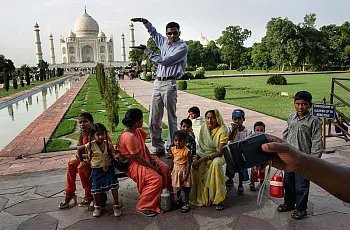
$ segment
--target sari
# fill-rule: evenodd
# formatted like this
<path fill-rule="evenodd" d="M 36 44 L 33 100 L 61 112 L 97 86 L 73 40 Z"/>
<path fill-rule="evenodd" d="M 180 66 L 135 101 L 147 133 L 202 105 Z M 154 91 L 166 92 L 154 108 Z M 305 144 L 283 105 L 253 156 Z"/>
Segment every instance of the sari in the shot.
<path fill-rule="evenodd" d="M 160 160 L 157 156 L 152 156 L 152 160 L 154 160 L 162 171 L 162 175 L 159 175 L 157 172 L 138 163 L 131 155 L 138 153 L 150 164 L 150 159 L 146 152 L 145 145 L 145 141 L 148 133 L 140 128 L 138 128 L 135 133 L 126 132 L 122 133 L 119 139 L 118 148 L 121 154 L 125 156 L 130 157 L 130 163 L 127 173 L 126 171 L 127 176 L 137 183 L 137 187 L 140 195 L 137 202 L 136 210 L 149 210 L 160 214 L 160 197 L 162 188 L 167 187 L 169 190 L 171 186 L 170 179 L 168 173 L 168 165 Z"/>
<path fill-rule="evenodd" d="M 191 168 L 191 176 L 192 186 L 190 196 L 190 204 L 196 206 L 208 206 L 212 204 L 218 204 L 224 201 L 227 193 L 225 182 L 225 177 L 223 169 L 223 165 L 225 164 L 225 160 L 223 156 L 221 157 L 217 157 L 212 160 L 209 160 L 201 164 L 197 170 Z M 210 130 L 206 122 L 202 125 L 199 136 L 199 150 L 197 154 L 201 157 L 205 157 L 218 152 L 220 143 L 224 143 L 227 144 L 228 140 L 228 130 L 224 123 L 221 115 L 217 109 L 211 109 L 215 111 L 215 115 L 219 126 L 212 130 Z"/>

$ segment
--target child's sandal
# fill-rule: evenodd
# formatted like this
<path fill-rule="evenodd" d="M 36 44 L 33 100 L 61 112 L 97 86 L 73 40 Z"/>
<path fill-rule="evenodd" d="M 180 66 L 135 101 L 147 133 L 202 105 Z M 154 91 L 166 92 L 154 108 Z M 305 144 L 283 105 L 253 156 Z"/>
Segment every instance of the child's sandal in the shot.
<path fill-rule="evenodd" d="M 99 217 L 101 214 L 101 210 L 102 210 L 100 206 L 94 206 L 93 217 Z"/>
<path fill-rule="evenodd" d="M 122 214 L 121 208 L 120 205 L 114 205 L 113 208 L 115 218 L 116 217 L 120 217 Z"/>
<path fill-rule="evenodd" d="M 59 206 L 60 209 L 64 209 L 69 208 L 70 203 L 73 199 L 75 206 L 77 203 L 77 197 L 76 195 L 72 195 L 72 196 L 66 194 L 65 199 L 65 200 L 60 203 Z"/>
<path fill-rule="evenodd" d="M 188 204 L 184 204 L 181 209 L 182 214 L 183 213 L 187 213 L 190 209 L 190 205 Z"/>

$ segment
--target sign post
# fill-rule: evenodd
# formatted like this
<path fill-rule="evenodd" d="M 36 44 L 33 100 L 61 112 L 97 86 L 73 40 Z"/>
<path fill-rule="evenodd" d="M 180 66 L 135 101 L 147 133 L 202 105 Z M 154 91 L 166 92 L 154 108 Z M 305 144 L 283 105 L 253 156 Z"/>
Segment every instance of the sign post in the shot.
<path fill-rule="evenodd" d="M 323 104 L 313 104 L 312 107 L 312 111 L 313 115 L 319 118 L 322 118 L 322 128 L 323 147 L 325 150 L 326 146 L 326 120 L 333 119 L 335 116 L 335 112 L 336 110 L 335 105 L 331 104 L 326 104 L 326 100 L 324 97 L 323 102 Z"/>

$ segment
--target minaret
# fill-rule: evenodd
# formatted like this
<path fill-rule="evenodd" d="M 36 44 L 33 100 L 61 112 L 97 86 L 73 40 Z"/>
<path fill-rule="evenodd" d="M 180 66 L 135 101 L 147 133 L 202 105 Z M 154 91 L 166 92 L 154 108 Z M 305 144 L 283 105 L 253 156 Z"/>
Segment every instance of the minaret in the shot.
<path fill-rule="evenodd" d="M 125 37 L 123 33 L 121 35 L 121 57 L 123 62 L 127 61 L 126 60 L 125 45 Z"/>
<path fill-rule="evenodd" d="M 49 38 L 50 44 L 50 54 L 51 64 L 54 64 L 52 65 L 56 64 L 55 61 L 54 45 L 53 41 L 53 37 L 51 33 L 50 34 Z"/>
<path fill-rule="evenodd" d="M 135 45 L 134 30 L 134 26 L 132 22 L 130 25 L 130 47 L 136 46 Z"/>
<path fill-rule="evenodd" d="M 39 27 L 39 25 L 36 23 L 34 27 L 35 34 L 35 38 L 36 52 L 37 63 L 39 63 L 42 59 L 43 61 L 42 54 L 44 53 L 42 53 L 40 37 L 39 30 L 40 32 Z"/>

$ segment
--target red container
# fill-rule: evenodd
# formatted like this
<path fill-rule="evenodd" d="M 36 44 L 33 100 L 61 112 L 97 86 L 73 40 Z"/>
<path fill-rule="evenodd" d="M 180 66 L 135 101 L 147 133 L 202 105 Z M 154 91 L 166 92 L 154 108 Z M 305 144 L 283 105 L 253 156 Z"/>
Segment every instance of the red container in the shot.
<path fill-rule="evenodd" d="M 283 182 L 284 178 L 283 176 L 283 172 L 279 170 L 277 170 L 273 176 L 270 182 L 270 196 L 278 198 L 283 198 L 284 196 L 284 187 Z M 278 175 L 275 174 L 278 172 L 280 171 L 280 174 Z"/>

